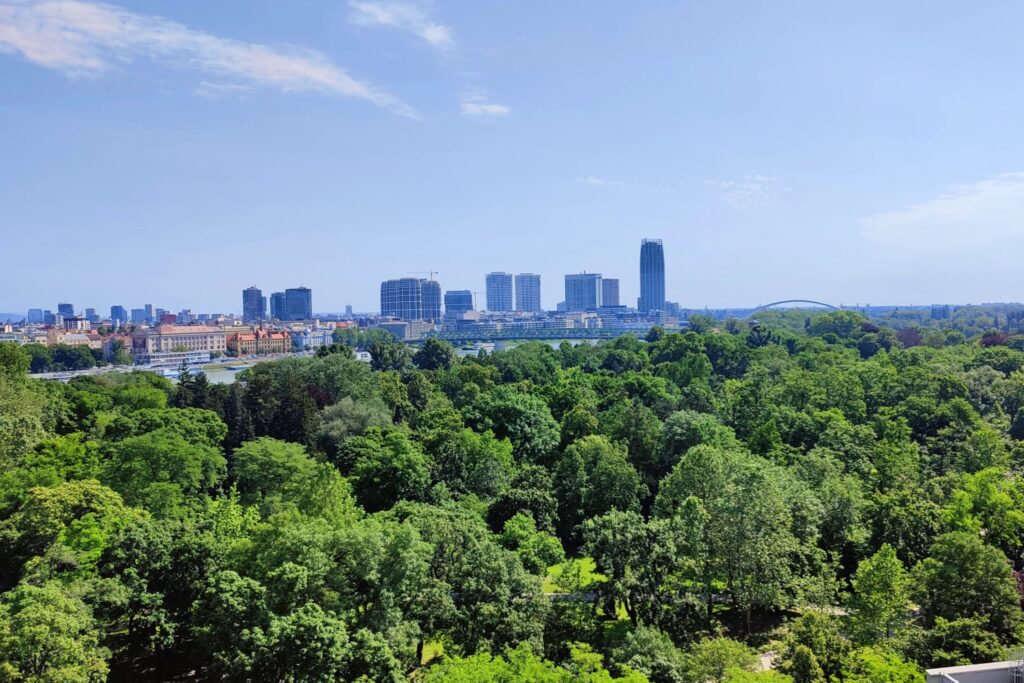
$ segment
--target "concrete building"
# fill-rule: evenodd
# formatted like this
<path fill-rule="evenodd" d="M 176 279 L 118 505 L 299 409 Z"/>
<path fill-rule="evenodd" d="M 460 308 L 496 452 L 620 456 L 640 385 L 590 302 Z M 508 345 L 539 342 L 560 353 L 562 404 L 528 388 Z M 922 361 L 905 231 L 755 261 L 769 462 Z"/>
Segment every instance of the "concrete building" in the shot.
<path fill-rule="evenodd" d="M 541 279 L 540 275 L 531 273 L 520 273 L 515 276 L 515 307 L 516 311 L 531 313 L 542 313 L 541 298 Z"/>
<path fill-rule="evenodd" d="M 486 275 L 486 310 L 490 312 L 513 312 L 513 274 L 503 272 L 493 272 Z"/>
<path fill-rule="evenodd" d="M 620 297 L 619 280 L 616 278 L 603 278 L 601 285 L 602 289 L 601 298 L 601 307 L 616 307 L 620 305 Z"/>
<path fill-rule="evenodd" d="M 565 274 L 565 310 L 569 312 L 590 311 L 595 310 L 602 305 L 602 278 L 600 274 L 588 273 Z"/>
<path fill-rule="evenodd" d="M 62 326 L 65 331 L 74 332 L 81 332 L 91 330 L 91 324 L 88 318 L 71 316 L 63 318 L 62 322 Z"/>
<path fill-rule="evenodd" d="M 926 683 L 1020 683 L 1024 678 L 1024 663 L 1020 659 L 997 662 L 926 669 Z"/>
<path fill-rule="evenodd" d="M 216 353 L 224 353 L 227 349 L 225 331 L 217 327 L 196 326 L 161 325 L 157 327 L 137 330 L 132 335 L 132 351 L 137 363 L 147 363 L 160 358 L 160 354 L 193 351 Z"/>
<path fill-rule="evenodd" d="M 644 239 L 641 244 L 640 261 L 640 296 L 638 302 L 638 311 L 642 314 L 646 314 L 656 311 L 665 311 L 665 266 L 663 245 L 661 239 Z"/>
<path fill-rule="evenodd" d="M 252 286 L 242 290 L 243 309 L 243 321 L 247 323 L 263 322 L 266 318 L 266 313 L 267 301 L 259 288 Z"/>
<path fill-rule="evenodd" d="M 255 355 L 278 354 L 290 352 L 292 348 L 292 342 L 291 335 L 286 331 L 272 331 L 256 329 L 248 333 L 234 333 L 227 336 L 226 341 L 226 348 L 238 357 Z"/>

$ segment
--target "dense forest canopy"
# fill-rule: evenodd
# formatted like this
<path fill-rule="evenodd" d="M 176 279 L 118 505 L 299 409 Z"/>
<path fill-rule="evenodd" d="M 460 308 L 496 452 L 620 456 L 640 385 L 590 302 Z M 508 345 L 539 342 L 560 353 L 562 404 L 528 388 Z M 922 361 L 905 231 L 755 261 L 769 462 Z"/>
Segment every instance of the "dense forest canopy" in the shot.
<path fill-rule="evenodd" d="M 837 311 L 791 324 L 695 321 L 695 331 L 628 336 L 594 345 L 524 343 L 509 350 L 460 359 L 446 343 L 430 339 L 416 350 L 379 336 L 370 341 L 371 365 L 355 360 L 345 339 L 312 358 L 289 358 L 257 364 L 229 386 L 186 374 L 176 386 L 150 373 L 100 375 L 59 383 L 28 378 L 33 356 L 14 344 L 0 343 L 0 681 L 152 680 L 369 681 L 652 681 L 656 683 L 919 683 L 925 666 L 995 660 L 1024 638 L 1020 575 L 1024 534 L 1024 351 L 1015 336 L 916 340 L 850 311 Z"/>

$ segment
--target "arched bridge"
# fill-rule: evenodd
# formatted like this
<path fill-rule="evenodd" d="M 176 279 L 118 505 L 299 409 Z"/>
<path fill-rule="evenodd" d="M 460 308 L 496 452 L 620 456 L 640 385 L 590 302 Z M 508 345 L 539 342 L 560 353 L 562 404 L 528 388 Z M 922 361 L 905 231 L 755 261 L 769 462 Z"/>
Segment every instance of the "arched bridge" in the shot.
<path fill-rule="evenodd" d="M 760 312 L 776 306 L 787 304 L 810 304 L 834 310 L 841 310 L 841 307 L 823 302 L 812 300 L 794 299 L 782 300 L 773 302 L 759 306 L 751 311 L 747 317 L 751 317 Z"/>

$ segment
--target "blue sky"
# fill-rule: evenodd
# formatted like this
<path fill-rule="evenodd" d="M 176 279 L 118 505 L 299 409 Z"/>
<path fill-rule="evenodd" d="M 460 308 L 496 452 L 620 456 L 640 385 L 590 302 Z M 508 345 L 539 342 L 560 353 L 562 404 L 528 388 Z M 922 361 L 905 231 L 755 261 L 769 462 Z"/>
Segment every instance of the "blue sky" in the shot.
<path fill-rule="evenodd" d="M 315 310 L 377 310 L 379 280 L 434 269 L 444 288 L 482 291 L 486 271 L 541 272 L 546 307 L 562 299 L 562 274 L 586 270 L 620 278 L 623 299 L 636 300 L 640 238 L 665 239 L 668 297 L 690 307 L 748 306 L 796 296 L 848 304 L 1010 301 L 1023 299 L 1024 171 L 1022 3 L 608 2 L 297 0 L 290 2 L 153 0 L 112 5 L 78 0 L 0 1 L 0 311 L 55 306 L 59 299 L 106 310 L 113 303 L 224 312 L 241 309 L 240 290 L 255 283 L 267 292 L 301 284 L 314 288 Z"/>

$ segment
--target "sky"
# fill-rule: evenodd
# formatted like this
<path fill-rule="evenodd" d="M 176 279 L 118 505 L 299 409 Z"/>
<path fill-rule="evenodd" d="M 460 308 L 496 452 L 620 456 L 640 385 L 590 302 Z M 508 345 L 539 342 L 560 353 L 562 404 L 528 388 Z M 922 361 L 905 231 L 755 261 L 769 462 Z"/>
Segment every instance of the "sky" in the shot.
<path fill-rule="evenodd" d="M 586 271 L 620 278 L 623 302 L 636 302 L 641 238 L 665 240 L 667 297 L 689 308 L 744 307 L 795 297 L 841 304 L 973 303 L 1024 300 L 1024 97 L 1023 4 L 1018 2 L 665 2 L 482 0 L 421 2 L 410 0 L 153 0 L 107 4 L 85 0 L 0 0 L 0 311 L 55 308 L 59 300 L 107 311 L 112 304 L 212 312 L 241 311 L 241 290 L 254 283 L 267 293 L 302 284 L 312 288 L 315 311 L 378 310 L 380 280 L 434 271 L 443 288 L 482 291 L 489 271 L 541 273 L 543 305 L 552 309 L 563 297 L 563 274 Z"/>

